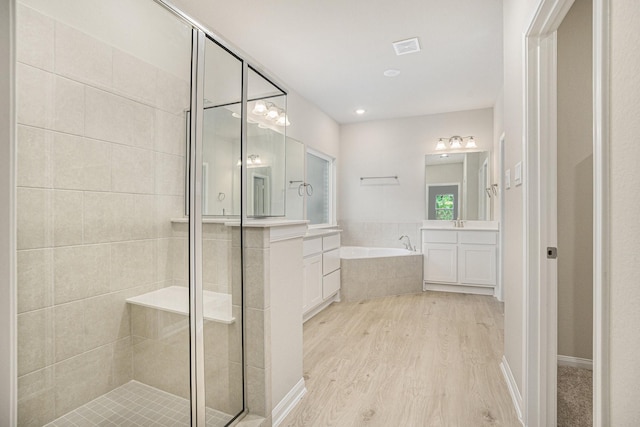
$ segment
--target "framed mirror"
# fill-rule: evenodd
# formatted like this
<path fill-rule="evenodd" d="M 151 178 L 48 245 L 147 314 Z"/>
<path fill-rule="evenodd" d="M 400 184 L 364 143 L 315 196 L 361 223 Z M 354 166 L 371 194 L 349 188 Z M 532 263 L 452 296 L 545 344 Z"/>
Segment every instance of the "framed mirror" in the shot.
<path fill-rule="evenodd" d="M 488 151 L 452 153 L 425 155 L 425 218 L 429 220 L 491 220 L 491 206 L 490 199 L 494 194 L 490 181 L 491 157 Z"/>

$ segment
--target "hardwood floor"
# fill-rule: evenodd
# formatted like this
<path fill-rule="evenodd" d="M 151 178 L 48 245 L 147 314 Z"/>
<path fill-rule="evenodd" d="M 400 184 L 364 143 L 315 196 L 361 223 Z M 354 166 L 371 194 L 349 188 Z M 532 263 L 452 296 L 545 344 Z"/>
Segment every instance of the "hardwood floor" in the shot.
<path fill-rule="evenodd" d="M 285 419 L 281 426 L 330 426 L 343 427 L 358 426 L 411 427 L 434 426 L 470 427 L 481 426 L 520 426 L 499 365 L 503 352 L 503 320 L 502 305 L 491 297 L 431 292 L 389 297 L 360 302 L 333 304 L 304 325 L 304 373 L 308 392 L 298 405 Z"/>

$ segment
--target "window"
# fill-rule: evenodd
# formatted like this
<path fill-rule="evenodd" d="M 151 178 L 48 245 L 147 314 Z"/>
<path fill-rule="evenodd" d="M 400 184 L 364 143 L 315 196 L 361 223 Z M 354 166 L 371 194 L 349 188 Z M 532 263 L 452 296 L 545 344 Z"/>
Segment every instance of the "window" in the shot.
<path fill-rule="evenodd" d="M 306 184 L 305 188 L 306 196 L 306 208 L 307 218 L 310 222 L 310 225 L 333 225 L 334 221 L 333 206 L 334 208 L 333 174 L 334 159 L 328 156 L 313 150 L 307 149 L 306 160 Z"/>
<path fill-rule="evenodd" d="M 436 196 L 436 208 L 435 206 L 437 220 L 454 220 L 454 201 L 455 199 L 454 194 L 440 194 Z"/>

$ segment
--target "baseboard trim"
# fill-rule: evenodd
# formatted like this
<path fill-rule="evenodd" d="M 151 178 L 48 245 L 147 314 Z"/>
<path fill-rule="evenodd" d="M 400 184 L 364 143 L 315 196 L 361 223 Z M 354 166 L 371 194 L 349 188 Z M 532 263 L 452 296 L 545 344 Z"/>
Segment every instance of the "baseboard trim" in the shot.
<path fill-rule="evenodd" d="M 301 378 L 298 383 L 294 386 L 272 411 L 272 426 L 275 427 L 279 426 L 287 415 L 291 412 L 306 393 L 305 383 L 304 378 Z"/>
<path fill-rule="evenodd" d="M 303 315 L 303 324 L 309 320 L 313 317 L 318 314 L 331 304 L 335 302 L 340 302 L 340 291 L 338 291 L 333 295 L 308 312 Z"/>
<path fill-rule="evenodd" d="M 460 293 L 493 296 L 495 291 L 493 286 L 485 286 L 477 285 L 479 286 L 467 285 L 456 285 L 433 283 L 428 282 L 424 281 L 423 284 L 423 291 L 434 291 L 445 292 Z"/>
<path fill-rule="evenodd" d="M 517 384 L 505 356 L 503 356 L 500 364 L 500 368 L 507 384 L 507 386 L 519 420 L 523 427 L 525 425 L 523 418 L 523 400 L 521 395 L 518 389 Z"/>
<path fill-rule="evenodd" d="M 559 366 L 566 366 L 591 370 L 593 370 L 593 360 L 588 359 L 561 355 L 557 355 L 557 362 Z"/>

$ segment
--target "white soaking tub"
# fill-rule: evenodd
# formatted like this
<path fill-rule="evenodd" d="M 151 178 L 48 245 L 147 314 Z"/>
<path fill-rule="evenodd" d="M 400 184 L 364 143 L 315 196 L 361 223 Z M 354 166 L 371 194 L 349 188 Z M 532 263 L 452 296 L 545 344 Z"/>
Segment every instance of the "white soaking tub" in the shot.
<path fill-rule="evenodd" d="M 346 246 L 340 248 L 341 266 L 341 298 L 345 301 L 359 301 L 379 297 L 421 292 L 423 276 L 423 258 L 422 254 L 399 248 L 378 248 Z"/>

